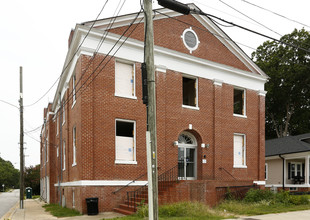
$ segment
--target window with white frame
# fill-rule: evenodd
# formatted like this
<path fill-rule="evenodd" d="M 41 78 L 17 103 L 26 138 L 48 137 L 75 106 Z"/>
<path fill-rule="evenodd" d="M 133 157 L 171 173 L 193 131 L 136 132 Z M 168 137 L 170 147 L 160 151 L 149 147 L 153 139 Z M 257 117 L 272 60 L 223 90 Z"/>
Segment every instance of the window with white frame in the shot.
<path fill-rule="evenodd" d="M 65 102 L 63 102 L 62 111 L 63 116 L 63 120 L 62 124 L 66 123 L 65 122 Z"/>
<path fill-rule="evenodd" d="M 65 163 L 66 165 L 66 145 L 64 140 L 63 143 L 63 164 L 62 162 L 63 166 L 63 170 L 67 169 L 66 168 Z"/>
<path fill-rule="evenodd" d="M 241 115 L 245 116 L 246 114 L 245 108 L 246 104 L 245 100 L 245 91 L 244 89 L 234 88 L 234 97 L 233 102 L 234 100 L 233 106 L 233 110 L 235 115 Z"/>
<path fill-rule="evenodd" d="M 72 208 L 75 208 L 75 192 L 73 188 L 72 193 Z"/>
<path fill-rule="evenodd" d="M 197 100 L 198 95 L 197 80 L 196 78 L 191 78 L 182 76 L 182 90 L 183 102 L 183 106 L 196 107 L 198 107 L 198 98 Z"/>
<path fill-rule="evenodd" d="M 135 121 L 123 120 L 117 119 L 116 122 L 116 136 L 115 140 L 116 150 L 116 163 L 132 163 L 136 161 L 135 152 Z"/>
<path fill-rule="evenodd" d="M 56 135 L 58 135 L 59 131 L 59 117 L 57 113 L 56 118 Z"/>
<path fill-rule="evenodd" d="M 75 166 L 76 164 L 76 127 L 73 127 L 73 132 L 72 130 L 73 135 L 72 133 L 73 139 L 73 161 L 72 166 Z"/>
<path fill-rule="evenodd" d="M 237 168 L 246 168 L 246 154 L 245 135 L 243 134 L 234 134 L 234 167 Z"/>
<path fill-rule="evenodd" d="M 135 98 L 135 69 L 134 64 L 132 64 L 124 62 L 116 61 L 115 64 L 115 95 L 118 96 L 130 98 Z"/>
<path fill-rule="evenodd" d="M 296 177 L 303 177 L 304 175 L 304 165 L 305 167 L 304 163 L 300 162 L 291 162 L 289 163 L 288 164 L 289 168 L 289 172 L 288 179 L 292 179 Z"/>
<path fill-rule="evenodd" d="M 73 106 L 76 101 L 76 77 L 75 73 L 72 77 L 72 94 Z"/>

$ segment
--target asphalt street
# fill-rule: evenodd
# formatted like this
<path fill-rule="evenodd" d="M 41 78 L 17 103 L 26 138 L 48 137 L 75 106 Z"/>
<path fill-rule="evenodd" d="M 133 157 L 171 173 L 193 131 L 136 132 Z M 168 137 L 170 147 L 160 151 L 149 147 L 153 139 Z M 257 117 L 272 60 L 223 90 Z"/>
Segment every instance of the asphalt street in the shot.
<path fill-rule="evenodd" d="M 17 189 L 11 192 L 7 192 L 3 193 L 0 194 L 0 219 L 16 204 L 19 200 L 19 190 Z"/>

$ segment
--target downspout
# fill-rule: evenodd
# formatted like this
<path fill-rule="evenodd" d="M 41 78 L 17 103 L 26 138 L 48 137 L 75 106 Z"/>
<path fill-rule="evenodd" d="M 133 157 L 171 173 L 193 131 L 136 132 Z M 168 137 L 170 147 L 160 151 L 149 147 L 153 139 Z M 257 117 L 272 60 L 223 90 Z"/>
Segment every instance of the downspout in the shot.
<path fill-rule="evenodd" d="M 280 154 L 279 156 L 282 160 L 283 161 L 282 176 L 282 188 L 284 191 L 285 187 L 285 182 L 283 181 L 285 181 L 284 177 L 285 171 L 284 172 L 285 164 L 285 160 Z"/>

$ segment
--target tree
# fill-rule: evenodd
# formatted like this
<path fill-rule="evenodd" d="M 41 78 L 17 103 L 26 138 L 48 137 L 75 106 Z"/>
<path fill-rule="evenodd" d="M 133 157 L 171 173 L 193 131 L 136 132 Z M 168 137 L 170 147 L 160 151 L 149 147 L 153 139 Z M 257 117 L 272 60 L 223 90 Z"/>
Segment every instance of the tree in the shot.
<path fill-rule="evenodd" d="M 11 162 L 9 161 L 7 161 L 3 160 L 0 156 L 0 185 L 1 187 L 3 183 L 5 186 L 5 188 L 19 188 L 19 170 L 15 169 Z"/>
<path fill-rule="evenodd" d="M 24 179 L 25 187 L 31 187 L 32 189 L 32 193 L 35 195 L 40 195 L 40 165 L 36 165 L 35 167 L 32 166 L 25 168 L 25 172 Z"/>
<path fill-rule="evenodd" d="M 310 33 L 303 29 L 299 30 L 295 30 L 290 34 L 285 35 L 279 40 L 282 42 L 271 41 L 267 41 L 258 47 L 256 51 L 252 53 L 252 58 L 256 63 L 270 78 L 266 84 L 266 88 L 267 93 L 266 98 L 266 139 L 291 135 L 295 135 L 310 132 Z M 290 46 L 295 45 L 296 47 Z"/>

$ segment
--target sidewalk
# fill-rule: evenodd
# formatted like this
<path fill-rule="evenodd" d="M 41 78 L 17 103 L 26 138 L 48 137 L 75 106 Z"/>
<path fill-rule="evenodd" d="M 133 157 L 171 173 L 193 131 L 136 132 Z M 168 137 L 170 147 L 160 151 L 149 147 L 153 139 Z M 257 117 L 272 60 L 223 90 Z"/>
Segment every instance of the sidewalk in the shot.
<path fill-rule="evenodd" d="M 8 214 L 4 216 L 8 219 L 13 220 L 52 220 L 56 219 L 69 220 L 74 220 L 85 219 L 83 220 L 89 219 L 96 220 L 113 218 L 125 216 L 123 215 L 118 213 L 110 212 L 99 213 L 98 215 L 90 216 L 87 215 L 70 217 L 60 218 L 55 217 L 50 214 L 49 212 L 45 212 L 45 209 L 41 207 L 46 203 L 40 201 L 39 199 L 28 199 L 24 201 L 24 209 L 19 209 L 19 203 L 17 203 L 13 210 L 8 213 Z"/>

